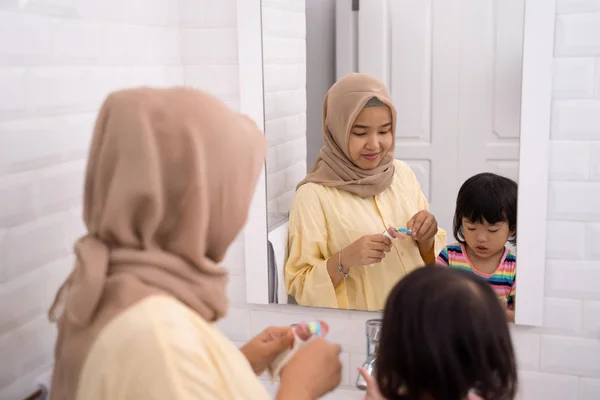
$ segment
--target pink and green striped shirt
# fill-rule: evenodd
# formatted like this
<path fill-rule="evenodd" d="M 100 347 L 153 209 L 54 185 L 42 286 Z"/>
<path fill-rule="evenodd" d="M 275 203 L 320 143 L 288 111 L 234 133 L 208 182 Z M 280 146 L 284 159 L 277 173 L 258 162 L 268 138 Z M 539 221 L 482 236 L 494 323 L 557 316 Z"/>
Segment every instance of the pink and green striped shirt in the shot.
<path fill-rule="evenodd" d="M 506 248 L 499 264 L 495 271 L 490 274 L 483 273 L 475 268 L 469 259 L 464 246 L 458 243 L 446 247 L 442 250 L 437 258 L 437 263 L 455 268 L 473 272 L 487 281 L 495 291 L 498 297 L 506 299 L 508 308 L 511 309 L 514 307 L 514 298 L 516 290 L 516 256 Z"/>

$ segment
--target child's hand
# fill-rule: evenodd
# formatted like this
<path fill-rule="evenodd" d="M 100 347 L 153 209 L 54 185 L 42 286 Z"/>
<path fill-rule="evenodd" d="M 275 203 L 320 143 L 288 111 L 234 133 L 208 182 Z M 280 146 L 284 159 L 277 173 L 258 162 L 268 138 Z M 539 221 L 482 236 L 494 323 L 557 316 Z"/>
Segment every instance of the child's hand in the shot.
<path fill-rule="evenodd" d="M 507 311 L 508 309 L 508 302 L 506 297 L 503 297 L 499 298 L 501 305 L 504 311 Z"/>
<path fill-rule="evenodd" d="M 507 309 L 505 312 L 506 321 L 510 323 L 514 323 L 515 321 L 515 311 L 510 309 Z"/>
<path fill-rule="evenodd" d="M 372 400 L 383 400 L 376 381 L 375 378 L 368 374 L 368 372 L 363 368 L 358 368 L 358 371 L 365 381 L 367 385 L 365 399 Z"/>
<path fill-rule="evenodd" d="M 499 298 L 500 302 L 505 314 L 506 320 L 506 321 L 510 323 L 514 323 L 515 321 L 515 312 L 513 309 L 509 309 L 508 306 L 508 302 L 506 297 L 501 297 L 503 298 Z"/>

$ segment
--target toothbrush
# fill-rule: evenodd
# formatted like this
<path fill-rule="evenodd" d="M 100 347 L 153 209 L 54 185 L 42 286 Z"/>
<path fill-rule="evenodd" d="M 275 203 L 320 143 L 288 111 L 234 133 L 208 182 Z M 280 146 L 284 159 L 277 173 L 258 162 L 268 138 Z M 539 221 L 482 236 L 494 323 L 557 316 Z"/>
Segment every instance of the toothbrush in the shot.
<path fill-rule="evenodd" d="M 396 231 L 403 233 L 405 233 L 409 235 L 412 235 L 412 230 L 401 227 L 395 229 L 398 230 Z M 389 239 L 393 239 L 392 237 L 387 230 L 383 232 L 383 235 L 389 238 Z"/>
<path fill-rule="evenodd" d="M 322 333 L 321 330 L 321 326 L 320 322 L 316 321 L 318 322 L 309 322 L 308 325 L 309 332 L 313 334 L 318 337 L 320 337 Z"/>

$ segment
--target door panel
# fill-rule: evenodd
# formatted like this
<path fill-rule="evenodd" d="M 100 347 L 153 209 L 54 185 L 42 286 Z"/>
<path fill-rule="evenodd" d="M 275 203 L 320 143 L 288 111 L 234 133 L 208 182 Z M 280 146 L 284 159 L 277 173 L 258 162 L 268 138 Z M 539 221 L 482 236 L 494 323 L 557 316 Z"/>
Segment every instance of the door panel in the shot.
<path fill-rule="evenodd" d="M 370 0 L 361 2 L 358 17 L 358 71 L 376 75 L 388 85 L 398 114 L 396 134 L 396 158 L 403 160 L 413 169 L 441 227 L 450 232 L 457 193 L 462 182 L 474 174 L 485 171 L 497 173 L 517 180 L 518 172 L 521 72 L 524 0 Z"/>

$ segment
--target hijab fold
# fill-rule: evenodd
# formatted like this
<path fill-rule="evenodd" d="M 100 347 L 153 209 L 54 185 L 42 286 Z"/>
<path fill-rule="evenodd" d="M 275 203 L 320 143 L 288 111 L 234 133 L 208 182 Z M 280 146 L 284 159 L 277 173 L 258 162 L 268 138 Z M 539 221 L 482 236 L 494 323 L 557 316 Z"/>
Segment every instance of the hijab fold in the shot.
<path fill-rule="evenodd" d="M 151 295 L 168 295 L 179 300 L 207 321 L 215 321 L 224 316 L 228 307 L 226 293 L 227 271 L 218 265 L 230 244 L 245 224 L 250 203 L 266 152 L 264 136 L 250 119 L 231 110 L 217 99 L 203 92 L 186 88 L 155 89 L 139 88 L 119 91 L 110 95 L 101 108 L 92 139 L 85 179 L 83 216 L 88 233 L 75 244 L 76 266 L 59 291 L 49 314 L 50 319 L 58 323 L 59 332 L 55 350 L 55 364 L 52 383 L 52 399 L 75 399 L 81 369 L 95 339 L 112 319 L 138 302 Z"/>
<path fill-rule="evenodd" d="M 352 73 L 342 78 L 333 85 L 324 98 L 322 128 L 325 143 L 321 150 L 318 158 L 304 180 L 298 184 L 297 189 L 303 185 L 310 182 L 343 190 L 363 198 L 375 196 L 387 189 L 392 183 L 394 172 L 394 153 L 396 118 L 396 112 L 387 89 L 383 83 L 373 76 L 365 74 Z M 352 162 L 349 152 L 349 140 L 352 127 L 359 113 L 372 98 L 376 98 L 390 108 L 392 115 L 392 131 L 394 135 L 394 140 L 390 149 L 383 157 L 380 163 L 376 168 L 368 170 L 359 168 Z"/>

